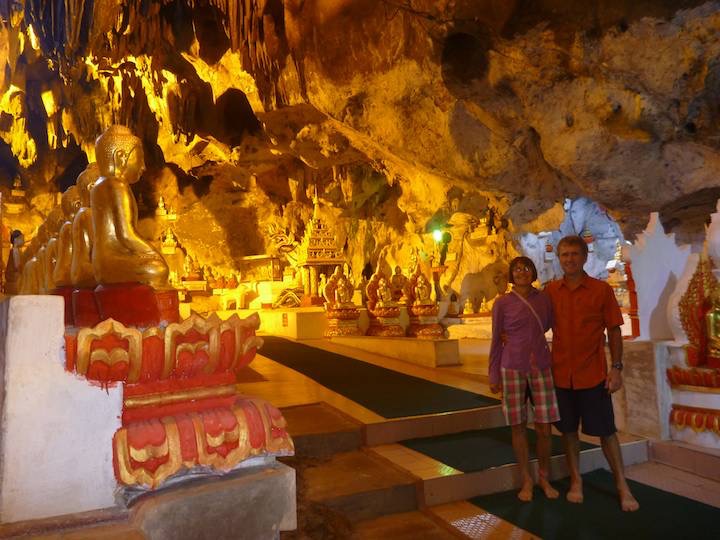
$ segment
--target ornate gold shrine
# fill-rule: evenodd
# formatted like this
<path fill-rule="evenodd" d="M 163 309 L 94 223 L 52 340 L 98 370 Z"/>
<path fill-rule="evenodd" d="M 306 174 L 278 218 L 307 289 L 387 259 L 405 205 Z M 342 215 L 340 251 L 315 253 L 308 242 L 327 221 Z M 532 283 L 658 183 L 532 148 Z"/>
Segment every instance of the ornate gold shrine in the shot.
<path fill-rule="evenodd" d="M 302 305 L 322 305 L 324 300 L 319 289 L 320 273 L 327 275 L 338 265 L 342 266 L 345 261 L 342 251 L 338 248 L 335 234 L 319 215 L 319 201 L 316 193 L 313 201 L 314 205 L 313 216 L 307 227 L 302 241 L 299 247 L 298 266 L 301 270 L 304 293 L 302 300 Z"/>

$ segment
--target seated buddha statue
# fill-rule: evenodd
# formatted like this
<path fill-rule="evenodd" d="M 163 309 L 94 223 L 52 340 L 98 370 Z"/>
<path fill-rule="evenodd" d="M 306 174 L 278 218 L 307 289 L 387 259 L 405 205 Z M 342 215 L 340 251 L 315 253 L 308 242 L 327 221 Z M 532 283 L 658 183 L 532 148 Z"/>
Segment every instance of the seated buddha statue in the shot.
<path fill-rule="evenodd" d="M 414 289 L 415 297 L 413 304 L 415 306 L 435 305 L 436 304 L 432 301 L 431 296 L 432 289 L 428 280 L 423 274 L 420 274 L 417 279 Z"/>
<path fill-rule="evenodd" d="M 56 287 L 71 286 L 72 243 L 72 229 L 74 217 L 80 207 L 80 198 L 77 185 L 72 185 L 62 194 L 61 206 L 63 213 L 63 220 L 59 230 L 57 244 L 57 258 L 53 273 L 53 277 Z"/>
<path fill-rule="evenodd" d="M 404 295 L 404 291 L 408 282 L 408 278 L 403 274 L 400 266 L 395 266 L 394 273 L 390 280 L 390 287 L 392 291 L 393 296 L 393 300 L 402 302 Z"/>
<path fill-rule="evenodd" d="M 8 258 L 5 275 L 5 294 L 17 294 L 20 292 L 22 271 L 23 255 L 21 250 L 24 243 L 24 236 L 20 230 L 14 229 L 10 236 L 11 249 Z"/>
<path fill-rule="evenodd" d="M 720 284 L 716 284 L 709 297 L 712 305 L 705 315 L 707 338 L 707 357 L 720 361 Z"/>
<path fill-rule="evenodd" d="M 90 204 L 94 236 L 92 251 L 92 262 L 95 279 L 99 284 L 112 284 L 137 282 L 149 285 L 157 289 L 167 288 L 168 267 L 161 254 L 139 235 L 136 228 L 137 220 L 137 205 L 129 185 L 138 181 L 144 168 L 144 158 L 141 140 L 126 127 L 115 125 L 107 129 L 96 141 L 96 156 L 101 175 L 90 191 Z"/>
<path fill-rule="evenodd" d="M 76 287 L 92 287 L 97 284 L 94 276 L 91 257 L 93 241 L 93 234 L 92 211 L 90 207 L 90 191 L 99 175 L 99 169 L 96 163 L 90 163 L 77 179 L 76 184 L 79 200 L 79 207 L 73 219 L 72 230 L 72 244 L 70 268 L 70 283 Z"/>
<path fill-rule="evenodd" d="M 338 278 L 335 290 L 335 306 L 342 308 L 354 307 L 353 300 L 354 288 L 348 277 L 343 274 Z"/>
<path fill-rule="evenodd" d="M 383 276 L 378 282 L 377 291 L 377 298 L 378 296 L 377 306 L 382 307 L 393 307 L 397 305 L 393 300 L 392 292 L 386 280 Z"/>
<path fill-rule="evenodd" d="M 45 289 L 48 294 L 52 293 L 55 289 L 54 271 L 56 266 L 58 249 L 58 233 L 63 220 L 63 213 L 61 209 L 56 207 L 51 211 L 46 220 L 47 231 L 48 235 L 43 272 L 44 272 L 43 280 L 45 285 Z"/>

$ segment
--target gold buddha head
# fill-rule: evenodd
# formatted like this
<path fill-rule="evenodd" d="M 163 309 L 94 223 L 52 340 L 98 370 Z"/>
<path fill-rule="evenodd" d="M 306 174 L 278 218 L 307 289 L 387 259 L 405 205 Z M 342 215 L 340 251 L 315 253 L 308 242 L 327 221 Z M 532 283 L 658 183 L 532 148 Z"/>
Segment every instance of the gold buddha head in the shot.
<path fill-rule="evenodd" d="M 60 207 L 54 207 L 50 212 L 45 222 L 48 238 L 54 235 L 58 232 L 63 221 L 63 212 Z"/>
<path fill-rule="evenodd" d="M 144 155 L 141 140 L 136 136 L 126 126 L 112 125 L 96 139 L 95 147 L 97 163 L 102 176 L 119 178 L 130 184 L 137 182 L 144 169 Z"/>
<path fill-rule="evenodd" d="M 69 219 L 71 220 L 81 205 L 80 194 L 77 185 L 73 185 L 66 189 L 62 196 L 61 202 L 61 206 L 65 219 Z"/>
<path fill-rule="evenodd" d="M 100 170 L 97 163 L 94 162 L 89 164 L 84 171 L 80 174 L 76 180 L 76 188 L 77 186 L 81 207 L 90 207 L 90 191 L 98 178 L 100 173 Z"/>

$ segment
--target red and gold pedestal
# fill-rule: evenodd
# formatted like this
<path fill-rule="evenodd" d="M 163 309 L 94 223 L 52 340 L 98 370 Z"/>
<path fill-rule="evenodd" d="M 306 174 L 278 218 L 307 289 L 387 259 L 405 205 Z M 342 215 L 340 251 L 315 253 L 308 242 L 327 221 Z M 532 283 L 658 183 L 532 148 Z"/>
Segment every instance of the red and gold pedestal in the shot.
<path fill-rule="evenodd" d="M 345 308 L 329 308 L 327 311 L 328 325 L 324 335 L 326 337 L 349 336 L 358 336 L 363 334 L 358 324 L 360 313 L 356 307 L 349 307 Z"/>
<path fill-rule="evenodd" d="M 368 336 L 392 337 L 405 337 L 405 331 L 400 323 L 400 306 L 394 306 L 392 307 L 376 307 L 372 310 L 369 310 L 370 320 L 370 324 L 367 333 Z"/>
<path fill-rule="evenodd" d="M 440 308 L 436 305 L 421 305 L 419 306 L 409 306 L 408 311 L 410 318 L 407 334 L 410 337 L 415 337 L 421 339 L 437 339 L 445 337 L 445 329 L 439 324 L 438 313 Z"/>

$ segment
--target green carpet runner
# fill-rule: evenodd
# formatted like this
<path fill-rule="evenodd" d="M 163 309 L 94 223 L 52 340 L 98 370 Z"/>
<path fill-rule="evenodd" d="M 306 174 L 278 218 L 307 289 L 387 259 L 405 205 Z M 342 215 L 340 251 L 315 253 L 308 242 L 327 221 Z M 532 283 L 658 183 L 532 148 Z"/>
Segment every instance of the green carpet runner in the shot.
<path fill-rule="evenodd" d="M 720 509 L 636 482 L 628 480 L 633 494 L 640 504 L 640 510 L 632 513 L 621 512 L 612 474 L 604 469 L 584 474 L 584 504 L 570 504 L 563 498 L 569 487 L 568 479 L 552 483 L 560 490 L 561 498 L 548 501 L 536 488 L 533 502 L 523 504 L 516 499 L 516 490 L 470 499 L 472 503 L 495 515 L 544 539 L 610 540 L 639 539 L 720 539 Z"/>
<path fill-rule="evenodd" d="M 515 463 L 511 440 L 511 430 L 509 426 L 469 431 L 459 433 L 401 441 L 403 445 L 463 472 L 474 472 L 509 464 Z M 564 454 L 560 436 L 552 436 L 552 455 Z M 530 458 L 535 459 L 535 430 L 528 429 L 529 448 Z M 581 450 L 595 448 L 592 444 L 581 442 Z"/>
<path fill-rule="evenodd" d="M 258 353 L 301 373 L 333 391 L 346 397 L 386 418 L 395 418 L 439 413 L 499 405 L 499 400 L 404 374 L 338 354 L 281 338 L 262 336 L 265 343 Z"/>

